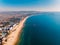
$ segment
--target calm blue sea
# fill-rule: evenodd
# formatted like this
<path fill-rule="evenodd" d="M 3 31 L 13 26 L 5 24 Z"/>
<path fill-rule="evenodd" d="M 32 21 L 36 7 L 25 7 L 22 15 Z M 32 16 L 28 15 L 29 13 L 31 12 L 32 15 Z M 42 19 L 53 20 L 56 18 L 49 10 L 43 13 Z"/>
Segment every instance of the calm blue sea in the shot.
<path fill-rule="evenodd" d="M 37 14 L 28 18 L 25 22 L 23 29 L 22 28 L 23 31 L 21 35 L 19 44 L 17 45 L 60 45 L 60 13 L 40 13 L 42 14 Z"/>

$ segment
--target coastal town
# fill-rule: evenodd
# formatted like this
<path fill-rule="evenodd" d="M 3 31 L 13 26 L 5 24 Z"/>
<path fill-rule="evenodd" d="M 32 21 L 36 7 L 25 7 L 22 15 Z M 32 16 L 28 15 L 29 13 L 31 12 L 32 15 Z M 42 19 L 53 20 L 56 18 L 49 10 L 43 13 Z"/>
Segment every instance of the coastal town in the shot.
<path fill-rule="evenodd" d="M 8 38 L 9 38 L 9 35 L 12 35 L 12 33 L 14 33 L 15 30 L 15 33 L 20 30 L 18 30 L 18 25 L 19 25 L 19 29 L 23 27 L 23 24 L 25 20 L 24 20 L 27 17 L 31 15 L 36 14 L 37 12 L 25 12 L 23 11 L 23 12 L 3 12 L 3 13 L 0 13 L 0 17 L 2 18 L 0 19 L 0 45 L 8 45 L 7 42 L 9 40 Z M 15 34 L 16 35 L 19 33 Z M 19 24 L 20 24 L 20 25 Z M 13 37 L 14 37 L 14 36 Z M 12 44 L 11 45 L 12 45 Z"/>
<path fill-rule="evenodd" d="M 5 22 L 6 21 L 0 22 L 0 45 L 1 45 L 5 42 L 4 41 L 6 42 L 7 41 L 6 37 L 12 32 L 11 30 L 17 25 L 19 25 L 17 24 L 21 21 L 20 20 L 19 18 L 11 18 L 11 19 Z"/>

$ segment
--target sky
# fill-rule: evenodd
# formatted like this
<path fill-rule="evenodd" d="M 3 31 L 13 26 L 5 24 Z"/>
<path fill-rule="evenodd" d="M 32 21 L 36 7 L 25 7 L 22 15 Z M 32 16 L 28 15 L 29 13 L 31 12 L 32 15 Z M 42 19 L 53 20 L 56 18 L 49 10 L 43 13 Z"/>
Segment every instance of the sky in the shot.
<path fill-rule="evenodd" d="M 0 11 L 60 11 L 60 0 L 0 0 Z"/>

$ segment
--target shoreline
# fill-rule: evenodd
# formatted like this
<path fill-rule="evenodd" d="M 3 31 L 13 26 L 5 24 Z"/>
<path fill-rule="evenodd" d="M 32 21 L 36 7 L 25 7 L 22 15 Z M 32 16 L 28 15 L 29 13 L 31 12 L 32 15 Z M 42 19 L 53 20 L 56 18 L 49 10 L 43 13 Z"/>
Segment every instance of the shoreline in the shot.
<path fill-rule="evenodd" d="M 18 40 L 17 41 L 15 45 L 18 45 L 19 41 L 19 39 L 21 35 L 20 33 L 23 33 L 22 32 L 22 28 L 23 28 L 22 26 L 21 31 L 19 34 Z M 24 26 L 24 24 L 27 19 L 28 18 L 33 16 L 35 15 L 30 15 L 32 16 L 27 16 L 26 19 L 23 24 Z"/>
<path fill-rule="evenodd" d="M 10 38 L 6 40 L 8 41 L 3 45 L 16 45 L 16 43 L 17 43 L 21 32 L 24 25 L 24 23 L 27 19 L 28 18 L 31 16 L 28 16 L 26 17 L 20 21 L 20 22 L 14 29 L 16 30 L 13 32 L 9 35 L 8 36 L 7 38 Z M 13 30 L 12 29 L 12 31 L 13 31 Z"/>
<path fill-rule="evenodd" d="M 18 38 L 15 44 L 16 45 L 18 45 L 20 36 L 21 36 L 22 30 L 22 29 L 24 26 L 24 24 L 28 17 L 29 18 L 31 16 L 28 16 L 23 19 L 24 21 L 24 22 L 22 26 L 21 30 L 18 35 Z"/>

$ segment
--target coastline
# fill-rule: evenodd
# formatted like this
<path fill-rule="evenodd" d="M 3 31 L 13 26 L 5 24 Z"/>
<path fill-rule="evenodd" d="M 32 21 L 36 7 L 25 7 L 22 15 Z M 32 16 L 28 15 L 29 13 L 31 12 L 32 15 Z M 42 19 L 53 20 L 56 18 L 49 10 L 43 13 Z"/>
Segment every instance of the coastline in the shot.
<path fill-rule="evenodd" d="M 23 28 L 22 26 L 21 31 L 18 36 L 19 36 L 17 42 L 16 41 L 15 45 L 18 45 L 20 41 L 19 40 L 22 33 L 22 28 Z M 32 16 L 27 16 L 25 19 L 24 23 L 23 22 L 23 26 L 26 20 L 28 20 L 26 19 L 35 15 L 30 15 Z"/>
<path fill-rule="evenodd" d="M 20 28 L 20 31 L 18 35 L 16 43 L 13 45 L 18 45 L 20 36 L 21 36 L 22 30 L 22 29 L 24 26 L 24 24 L 28 17 L 29 18 L 31 16 L 29 16 L 25 17 L 22 21 L 23 21 L 23 24 L 19 24 L 22 25 L 22 28 Z"/>
<path fill-rule="evenodd" d="M 22 28 L 23 28 L 22 26 L 21 31 L 18 36 L 19 36 L 17 41 L 15 45 L 18 45 L 19 41 L 19 37 L 20 39 L 22 32 Z M 26 19 L 23 24 L 24 26 L 24 24 L 27 19 L 28 18 L 33 16 L 35 15 L 30 15 L 32 16 L 27 16 Z"/>
<path fill-rule="evenodd" d="M 10 35 L 9 34 L 7 38 L 10 38 L 6 40 L 8 41 L 3 45 L 16 45 L 16 43 L 17 43 L 21 32 L 24 25 L 24 23 L 27 19 L 28 18 L 31 16 L 28 16 L 26 17 L 22 20 L 21 20 L 19 24 L 13 29 L 16 29 L 11 31 L 13 31 Z"/>

